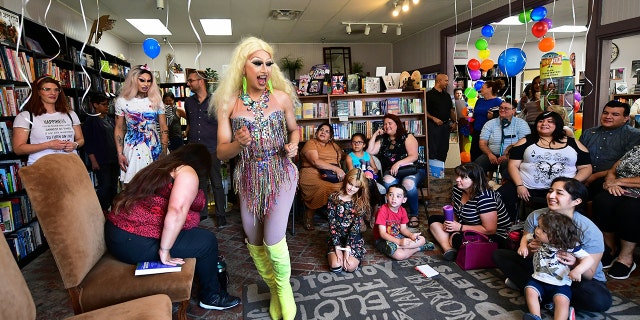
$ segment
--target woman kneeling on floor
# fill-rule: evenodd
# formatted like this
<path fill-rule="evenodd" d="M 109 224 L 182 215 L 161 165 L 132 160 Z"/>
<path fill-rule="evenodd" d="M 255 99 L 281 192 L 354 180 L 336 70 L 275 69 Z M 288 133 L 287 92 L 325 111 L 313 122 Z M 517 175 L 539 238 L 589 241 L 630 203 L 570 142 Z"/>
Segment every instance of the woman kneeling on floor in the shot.
<path fill-rule="evenodd" d="M 462 243 L 462 231 L 472 230 L 486 235 L 499 243 L 500 247 L 505 247 L 508 229 L 510 224 L 508 214 L 499 195 L 488 187 L 488 182 L 484 170 L 478 165 L 474 163 L 466 163 L 455 168 L 456 182 L 452 192 L 452 200 L 455 216 L 453 221 L 445 221 L 444 215 L 433 215 L 429 217 L 429 229 L 442 248 L 445 260 L 452 261 L 456 259 L 458 249 Z"/>

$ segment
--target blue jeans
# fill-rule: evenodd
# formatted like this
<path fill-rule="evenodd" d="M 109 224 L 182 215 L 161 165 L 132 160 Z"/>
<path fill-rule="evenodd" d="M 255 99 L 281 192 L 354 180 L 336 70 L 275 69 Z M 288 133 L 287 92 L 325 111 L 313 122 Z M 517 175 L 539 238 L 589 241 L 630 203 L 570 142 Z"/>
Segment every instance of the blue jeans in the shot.
<path fill-rule="evenodd" d="M 219 294 L 221 290 L 217 275 L 218 253 L 218 244 L 216 236 L 210 231 L 199 228 L 180 231 L 170 251 L 171 257 L 188 258 L 196 258 L 195 273 L 199 279 L 200 287 L 200 298 L 205 299 L 215 294 Z M 105 238 L 108 251 L 120 261 L 131 264 L 146 261 L 160 261 L 158 253 L 160 243 L 159 239 L 145 237 L 133 234 L 116 227 L 112 222 L 106 220 L 105 227 Z"/>
<path fill-rule="evenodd" d="M 418 168 L 415 174 L 404 177 L 397 177 L 392 181 L 388 183 L 384 181 L 384 176 L 383 179 L 383 184 L 387 191 L 389 187 L 394 184 L 402 183 L 407 180 L 412 180 L 414 183 L 414 187 L 407 191 L 407 203 L 409 207 L 408 214 L 409 217 L 417 217 L 419 208 L 419 193 L 418 189 L 426 177 L 426 170 L 423 168 Z"/>

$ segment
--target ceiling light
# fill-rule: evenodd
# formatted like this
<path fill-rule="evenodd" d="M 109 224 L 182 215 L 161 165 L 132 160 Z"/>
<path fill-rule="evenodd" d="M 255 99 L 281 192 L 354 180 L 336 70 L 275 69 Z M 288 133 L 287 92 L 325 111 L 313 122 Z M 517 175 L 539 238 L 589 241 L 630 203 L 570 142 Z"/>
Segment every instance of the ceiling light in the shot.
<path fill-rule="evenodd" d="M 158 0 L 156 1 L 157 5 L 156 5 L 158 10 L 163 10 L 164 8 L 164 0 Z"/>
<path fill-rule="evenodd" d="M 583 26 L 565 25 L 549 29 L 548 32 L 568 33 L 577 32 L 585 32 L 588 30 L 587 27 Z"/>
<path fill-rule="evenodd" d="M 408 12 L 409 10 L 409 3 L 405 0 L 404 0 L 402 4 L 402 11 L 404 12 Z"/>
<path fill-rule="evenodd" d="M 280 20 L 289 21 L 296 20 L 303 12 L 304 11 L 296 10 L 282 9 L 278 9 L 276 10 L 272 10 L 269 15 L 269 18 L 273 20 Z"/>
<path fill-rule="evenodd" d="M 388 26 L 385 24 L 383 24 L 382 27 L 382 33 L 385 34 L 387 33 Z"/>
<path fill-rule="evenodd" d="M 377 22 L 341 22 L 345 27 L 347 34 L 352 34 L 352 26 L 356 26 L 356 33 L 359 33 L 361 29 L 357 26 L 364 26 L 364 30 L 363 35 L 369 35 L 371 30 L 371 25 L 378 25 L 382 26 L 382 33 L 386 35 L 389 25 L 396 26 L 396 34 L 401 36 L 401 29 L 402 23 L 393 23 L 383 22 L 385 23 Z"/>
<path fill-rule="evenodd" d="M 401 27 L 402 26 L 398 25 L 396 31 L 396 35 L 400 36 L 401 34 Z"/>
<path fill-rule="evenodd" d="M 397 2 L 395 3 L 394 4 L 394 10 L 392 12 L 392 16 L 397 17 L 399 15 L 400 11 L 400 7 L 397 6 Z"/>
<path fill-rule="evenodd" d="M 421 1 L 418 0 L 414 0 L 412 1 L 414 5 L 420 4 L 418 3 Z"/>
<path fill-rule="evenodd" d="M 205 33 L 205 35 L 232 35 L 232 28 L 230 19 L 200 19 L 200 22 Z"/>
<path fill-rule="evenodd" d="M 352 30 L 351 31 L 351 26 L 349 23 L 346 27 L 346 32 L 347 34 L 351 34 Z"/>
<path fill-rule="evenodd" d="M 492 23 L 494 25 L 520 25 L 524 24 L 520 22 L 518 16 L 513 16 L 505 18 L 498 22 Z"/>
<path fill-rule="evenodd" d="M 370 31 L 370 26 L 367 24 L 365 27 L 364 31 L 364 35 L 369 35 Z"/>
<path fill-rule="evenodd" d="M 159 19 L 125 19 L 142 33 L 145 35 L 172 35 L 172 34 Z"/>

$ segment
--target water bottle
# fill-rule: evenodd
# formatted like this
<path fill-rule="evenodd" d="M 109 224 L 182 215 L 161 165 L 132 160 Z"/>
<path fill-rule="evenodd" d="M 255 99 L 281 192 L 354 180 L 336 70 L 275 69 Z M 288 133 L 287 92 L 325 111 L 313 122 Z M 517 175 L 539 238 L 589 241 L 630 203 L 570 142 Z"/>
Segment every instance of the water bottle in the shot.
<path fill-rule="evenodd" d="M 223 255 L 220 255 L 218 258 L 217 271 L 217 275 L 220 285 L 221 290 L 226 291 L 227 291 L 228 279 L 228 274 L 226 270 L 226 264 L 225 259 Z"/>

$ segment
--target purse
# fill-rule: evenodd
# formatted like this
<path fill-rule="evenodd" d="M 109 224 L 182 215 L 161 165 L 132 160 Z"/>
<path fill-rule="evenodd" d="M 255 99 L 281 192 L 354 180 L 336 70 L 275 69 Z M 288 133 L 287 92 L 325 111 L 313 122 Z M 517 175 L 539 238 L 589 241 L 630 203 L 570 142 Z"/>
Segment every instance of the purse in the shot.
<path fill-rule="evenodd" d="M 401 180 L 405 178 L 406 176 L 413 175 L 417 173 L 417 168 L 415 164 L 408 164 L 410 165 L 405 165 L 400 167 L 397 172 L 395 176 L 396 179 Z M 385 174 L 390 175 L 390 174 L 388 170 Z"/>
<path fill-rule="evenodd" d="M 495 250 L 498 249 L 498 243 L 493 241 L 484 234 L 468 230 L 470 231 L 464 231 L 462 235 L 462 244 L 457 254 L 456 263 L 464 270 L 494 268 L 495 264 L 492 257 Z"/>
<path fill-rule="evenodd" d="M 326 169 L 318 169 L 319 172 L 322 179 L 323 180 L 334 183 L 336 183 L 340 181 L 336 172 L 332 170 Z"/>

